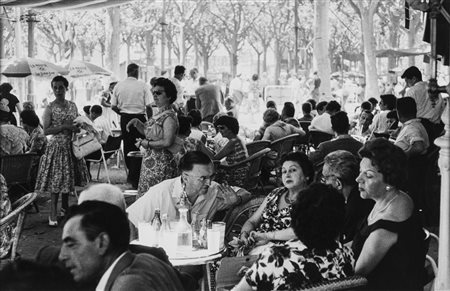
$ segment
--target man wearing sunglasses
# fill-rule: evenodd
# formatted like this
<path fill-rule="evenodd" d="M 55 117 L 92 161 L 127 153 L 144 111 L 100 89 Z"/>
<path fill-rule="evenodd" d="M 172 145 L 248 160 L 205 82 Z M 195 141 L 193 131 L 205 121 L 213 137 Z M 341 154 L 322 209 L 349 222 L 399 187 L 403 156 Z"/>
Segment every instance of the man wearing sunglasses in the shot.
<path fill-rule="evenodd" d="M 186 194 L 187 198 L 187 205 L 189 209 L 191 220 L 199 221 L 204 218 L 211 220 L 216 212 L 247 202 L 252 195 L 244 189 L 237 187 L 232 187 L 214 182 L 214 166 L 210 158 L 205 154 L 199 151 L 193 151 L 185 154 L 180 161 L 179 168 L 181 172 L 181 176 L 173 179 L 166 180 L 152 187 L 138 200 L 129 207 L 127 209 L 129 219 L 135 227 L 141 222 L 150 222 L 154 215 L 156 209 L 159 208 L 162 214 L 167 213 L 169 220 L 175 220 L 178 216 L 178 210 L 182 195 Z"/>

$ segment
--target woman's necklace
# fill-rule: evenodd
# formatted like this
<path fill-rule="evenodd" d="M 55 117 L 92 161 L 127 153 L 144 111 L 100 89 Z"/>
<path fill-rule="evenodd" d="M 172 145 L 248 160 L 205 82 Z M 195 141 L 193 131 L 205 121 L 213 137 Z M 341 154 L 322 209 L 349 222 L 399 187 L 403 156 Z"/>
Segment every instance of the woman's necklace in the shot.
<path fill-rule="evenodd" d="M 289 199 L 289 192 L 286 192 L 284 196 L 285 198 L 285 202 L 290 205 L 291 204 L 295 201 L 295 197 L 293 200 Z"/>
<path fill-rule="evenodd" d="M 399 195 L 398 194 L 394 194 L 394 197 L 389 200 L 389 201 L 382 209 L 375 211 L 375 206 L 374 208 L 370 214 L 369 216 L 369 220 L 373 221 L 379 213 L 384 212 L 392 203 Z"/>

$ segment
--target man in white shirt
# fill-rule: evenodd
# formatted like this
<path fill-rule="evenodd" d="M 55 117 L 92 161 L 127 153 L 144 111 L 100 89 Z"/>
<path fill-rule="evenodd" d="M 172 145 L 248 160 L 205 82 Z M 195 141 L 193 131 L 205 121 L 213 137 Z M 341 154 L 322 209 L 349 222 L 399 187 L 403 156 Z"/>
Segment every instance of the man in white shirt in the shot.
<path fill-rule="evenodd" d="M 90 109 L 90 117 L 93 122 L 94 126 L 95 130 L 96 129 L 100 136 L 100 140 L 99 141 L 101 145 L 105 144 L 109 136 L 112 135 L 109 121 L 103 116 L 103 111 L 101 106 L 97 105 L 93 105 Z"/>
<path fill-rule="evenodd" d="M 388 122 L 387 114 L 394 109 L 395 111 L 397 99 L 394 95 L 390 94 L 385 94 L 380 96 L 380 103 L 379 101 L 380 112 L 379 112 L 374 116 L 372 124 L 369 127 L 370 132 L 383 133 L 388 131 L 390 125 Z"/>
<path fill-rule="evenodd" d="M 340 111 L 341 107 L 338 102 L 334 101 L 330 101 L 326 106 L 325 108 L 325 112 L 322 114 L 317 116 L 311 121 L 311 125 L 309 126 L 309 130 L 312 131 L 317 131 L 324 132 L 329 134 L 334 135 L 334 132 L 332 128 L 331 119 L 331 115 Z"/>
<path fill-rule="evenodd" d="M 152 255 L 143 253 L 133 254 L 128 250 L 130 230 L 126 214 L 117 206 L 101 201 L 86 201 L 78 205 L 72 206 L 69 210 L 67 221 L 64 226 L 62 237 L 63 243 L 59 255 L 59 259 L 70 272 L 76 282 L 97 286 L 95 290 L 183 290 L 181 283 L 172 267 Z"/>
<path fill-rule="evenodd" d="M 420 119 L 416 118 L 416 103 L 412 97 L 404 97 L 397 100 L 397 109 L 399 120 L 403 125 L 401 130 L 395 142 L 395 145 L 400 147 L 408 156 L 422 155 L 426 154 L 427 150 L 430 145 L 428 135 L 424 127 L 420 121 Z"/>
<path fill-rule="evenodd" d="M 226 209 L 234 205 L 242 204 L 249 200 L 252 195 L 243 188 L 225 186 L 212 181 L 214 174 L 214 166 L 210 158 L 205 154 L 199 151 L 192 151 L 185 154 L 180 161 L 179 169 L 182 173 L 181 176 L 173 179 L 166 180 L 152 187 L 139 199 L 129 207 L 127 209 L 128 217 L 131 222 L 136 228 L 139 222 L 150 222 L 154 215 L 156 209 L 159 208 L 162 214 L 167 213 L 169 220 L 174 220 L 179 216 L 178 211 L 182 195 L 186 194 L 188 207 L 190 211 L 190 216 L 192 220 L 200 221 L 202 218 L 211 219 L 217 211 Z"/>
<path fill-rule="evenodd" d="M 131 183 L 134 188 L 137 188 L 140 172 L 140 165 L 134 165 L 131 158 L 127 156 L 130 151 L 138 151 L 139 149 L 135 145 L 137 138 L 143 138 L 145 137 L 134 128 L 130 128 L 129 132 L 126 128 L 128 122 L 135 118 L 144 123 L 146 122 L 146 118 L 145 114 L 147 110 L 151 110 L 151 104 L 153 100 L 153 97 L 150 91 L 150 86 L 144 82 L 138 79 L 139 71 L 139 66 L 133 63 L 128 65 L 127 70 L 128 77 L 125 80 L 118 82 L 114 89 L 111 101 L 112 110 L 120 115 L 120 123 L 123 140 L 123 147 L 126 165 L 128 169 L 128 182 Z"/>
<path fill-rule="evenodd" d="M 434 124 L 439 124 L 441 121 L 441 116 L 445 106 L 445 103 L 442 98 L 439 94 L 436 100 L 432 101 L 429 97 L 428 92 L 428 86 L 426 82 L 422 81 L 422 75 L 420 71 L 417 67 L 413 66 L 405 70 L 401 77 L 401 78 L 405 79 L 406 84 L 408 88 L 406 90 L 405 97 L 411 97 L 415 100 L 417 108 L 417 118 L 423 118 L 427 119 Z"/>
<path fill-rule="evenodd" d="M 181 110 L 183 109 L 185 104 L 184 95 L 184 88 L 181 82 L 182 82 L 185 77 L 185 73 L 186 69 L 184 66 L 178 65 L 177 65 L 174 70 L 174 77 L 169 79 L 175 84 L 177 91 L 177 98 L 175 102 L 174 103 L 179 107 L 177 108 Z"/>
<path fill-rule="evenodd" d="M 230 95 L 233 100 L 238 108 L 239 108 L 242 103 L 245 94 L 244 91 L 244 86 L 243 81 L 241 77 L 242 76 L 239 72 L 234 79 L 232 79 L 229 86 L 230 91 Z"/>

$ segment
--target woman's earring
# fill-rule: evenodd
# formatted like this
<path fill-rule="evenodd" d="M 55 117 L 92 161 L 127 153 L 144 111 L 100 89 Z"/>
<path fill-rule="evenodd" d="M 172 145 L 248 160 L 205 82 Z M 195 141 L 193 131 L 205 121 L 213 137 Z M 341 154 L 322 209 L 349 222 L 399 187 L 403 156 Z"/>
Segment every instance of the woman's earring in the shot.
<path fill-rule="evenodd" d="M 392 186 L 388 185 L 386 185 L 385 189 L 386 191 L 390 191 L 392 188 Z"/>

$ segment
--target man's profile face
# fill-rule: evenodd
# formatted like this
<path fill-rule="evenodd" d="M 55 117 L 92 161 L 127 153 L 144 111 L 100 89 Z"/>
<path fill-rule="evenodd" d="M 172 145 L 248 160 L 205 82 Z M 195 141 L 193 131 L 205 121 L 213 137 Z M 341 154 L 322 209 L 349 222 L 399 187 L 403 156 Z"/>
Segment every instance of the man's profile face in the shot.
<path fill-rule="evenodd" d="M 182 172 L 185 178 L 186 184 L 186 191 L 189 193 L 198 193 L 200 197 L 200 195 L 205 195 L 207 192 L 213 178 L 214 172 L 214 165 L 211 163 L 207 165 L 194 164 L 192 171 L 188 171 Z"/>
<path fill-rule="evenodd" d="M 78 215 L 69 219 L 64 226 L 62 237 L 63 243 L 60 253 L 59 258 L 70 272 L 76 282 L 92 282 L 102 276 L 103 257 L 100 254 L 98 237 L 92 241 L 88 240 L 81 226 L 81 220 L 82 216 Z"/>

